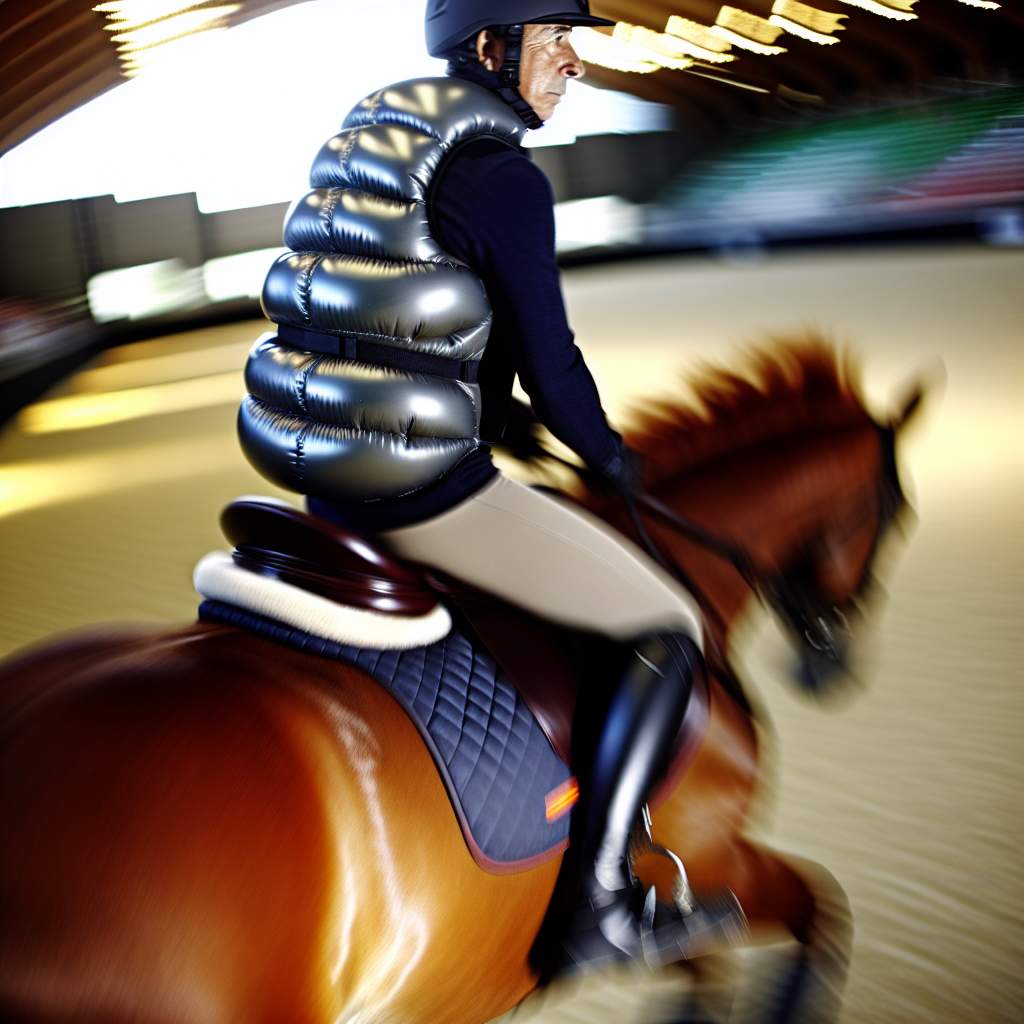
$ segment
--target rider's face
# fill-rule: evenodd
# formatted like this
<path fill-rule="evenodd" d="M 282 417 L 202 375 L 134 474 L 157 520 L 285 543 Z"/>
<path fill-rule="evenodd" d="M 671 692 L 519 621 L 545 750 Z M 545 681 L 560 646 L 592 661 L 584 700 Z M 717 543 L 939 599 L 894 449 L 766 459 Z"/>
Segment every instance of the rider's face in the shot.
<path fill-rule="evenodd" d="M 524 28 L 521 56 L 519 92 L 544 122 L 550 118 L 565 92 L 566 79 L 583 77 L 583 65 L 571 44 L 571 28 L 563 25 L 527 24 Z M 477 37 L 477 51 L 481 61 L 489 70 L 499 70 L 505 51 L 504 41 L 485 30 Z"/>

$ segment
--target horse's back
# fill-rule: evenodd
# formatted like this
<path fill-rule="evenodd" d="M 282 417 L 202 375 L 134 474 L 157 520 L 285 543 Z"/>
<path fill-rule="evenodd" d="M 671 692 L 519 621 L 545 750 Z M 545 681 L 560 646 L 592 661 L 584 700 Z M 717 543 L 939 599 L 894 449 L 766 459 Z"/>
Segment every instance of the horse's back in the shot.
<path fill-rule="evenodd" d="M 225 632 L 198 627 L 167 635 L 130 637 L 120 645 L 86 639 L 65 641 L 49 655 L 39 652 L 18 660 L 0 679 L 22 693 L 4 721 L 2 826 L 8 838 L 0 852 L 5 924 L 0 929 L 0 1003 L 6 1011 L 42 1018 L 149 1019 L 158 1006 L 166 1019 L 211 1020 L 245 1016 L 258 984 L 266 1015 L 302 1019 L 317 1001 L 324 927 L 317 901 L 333 884 L 331 838 L 317 786 L 289 722 L 288 699 L 276 696 L 264 668 Z M 37 686 L 29 687 L 23 675 L 35 669 Z"/>
<path fill-rule="evenodd" d="M 357 1009 L 379 1013 L 456 997 L 468 980 L 449 966 L 423 985 L 426 952 L 474 950 L 476 964 L 495 958 L 504 966 L 480 998 L 482 1021 L 521 996 L 531 983 L 524 959 L 531 932 L 519 899 L 540 890 L 526 914 L 540 919 L 556 866 L 504 880 L 484 873 L 471 860 L 434 767 L 415 730 L 393 699 L 357 671 L 221 627 L 199 625 L 169 633 L 76 638 L 27 654 L 0 669 L 2 828 L 7 838 L 0 846 L 0 1017 L 5 1019 L 204 1020 L 333 1020 Z M 509 934 L 519 934 L 522 951 L 508 949 Z"/>

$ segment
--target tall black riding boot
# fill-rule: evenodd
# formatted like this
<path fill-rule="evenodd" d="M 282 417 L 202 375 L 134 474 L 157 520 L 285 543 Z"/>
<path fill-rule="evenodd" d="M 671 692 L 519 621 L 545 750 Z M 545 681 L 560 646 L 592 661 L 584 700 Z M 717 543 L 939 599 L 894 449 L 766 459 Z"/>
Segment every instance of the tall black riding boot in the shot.
<path fill-rule="evenodd" d="M 639 959 L 654 967 L 685 958 L 737 941 L 745 931 L 745 919 L 731 893 L 707 905 L 684 908 L 655 903 L 651 893 L 646 900 L 631 871 L 629 850 L 632 833 L 642 823 L 647 797 L 665 768 L 690 695 L 695 675 L 703 669 L 700 651 L 689 637 L 674 632 L 642 636 L 632 646 L 632 657 L 619 684 L 601 733 L 586 799 L 581 852 L 583 863 L 582 900 L 563 944 L 565 966 L 594 967 L 621 960 Z"/>

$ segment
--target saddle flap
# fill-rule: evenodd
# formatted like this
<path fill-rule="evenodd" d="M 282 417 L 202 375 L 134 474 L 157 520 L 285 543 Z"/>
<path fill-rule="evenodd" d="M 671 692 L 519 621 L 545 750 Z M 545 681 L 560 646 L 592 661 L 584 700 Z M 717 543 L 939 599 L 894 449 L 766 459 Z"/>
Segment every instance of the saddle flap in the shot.
<path fill-rule="evenodd" d="M 432 590 L 443 595 L 447 604 L 457 610 L 479 640 L 512 681 L 559 757 L 570 764 L 572 727 L 575 712 L 579 671 L 578 660 L 567 649 L 570 631 L 533 615 L 501 599 L 449 577 L 430 567 L 423 568 Z"/>

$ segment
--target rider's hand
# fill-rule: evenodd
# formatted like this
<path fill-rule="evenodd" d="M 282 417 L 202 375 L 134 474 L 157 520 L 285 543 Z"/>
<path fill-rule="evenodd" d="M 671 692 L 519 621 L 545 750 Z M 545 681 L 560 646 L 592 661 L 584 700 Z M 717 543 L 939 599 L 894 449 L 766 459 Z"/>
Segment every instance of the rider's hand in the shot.
<path fill-rule="evenodd" d="M 514 397 L 510 404 L 506 421 L 501 437 L 495 446 L 505 449 L 511 456 L 527 464 L 545 459 L 547 452 L 541 441 L 542 427 L 531 406 Z"/>
<path fill-rule="evenodd" d="M 612 456 L 599 466 L 595 468 L 600 477 L 619 493 L 634 494 L 642 489 L 642 461 L 640 456 L 627 447 L 620 436 L 616 435 L 617 442 L 616 449 Z"/>

